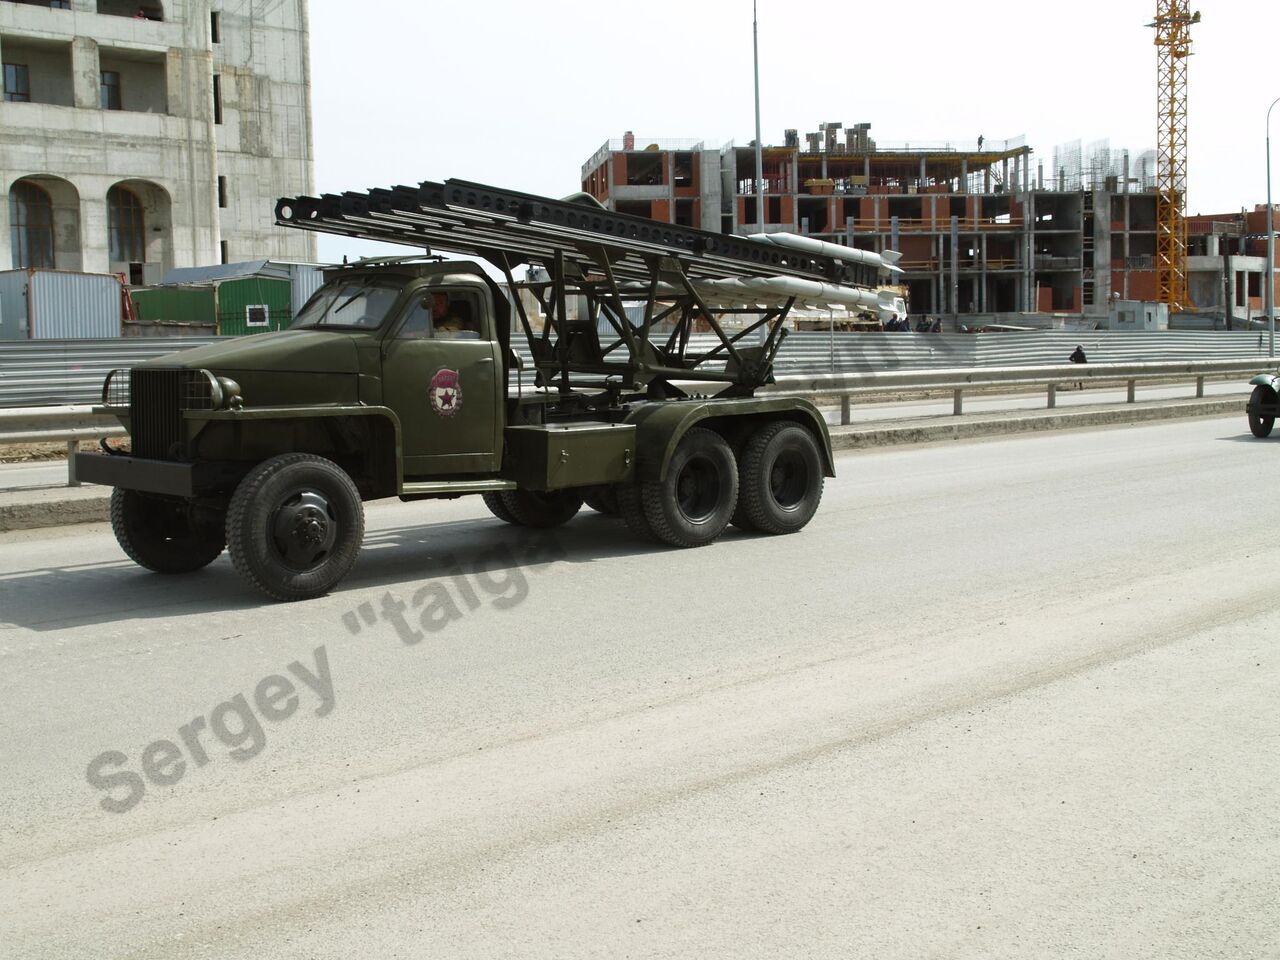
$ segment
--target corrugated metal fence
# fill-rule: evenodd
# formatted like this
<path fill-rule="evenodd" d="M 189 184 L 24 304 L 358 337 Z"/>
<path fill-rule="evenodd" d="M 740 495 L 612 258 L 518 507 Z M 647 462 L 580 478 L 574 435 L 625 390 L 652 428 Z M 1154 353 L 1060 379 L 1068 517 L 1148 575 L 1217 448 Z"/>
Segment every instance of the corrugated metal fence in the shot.
<path fill-rule="evenodd" d="M 103 379 L 110 370 L 184 349 L 215 342 L 215 338 L 117 338 L 108 340 L 27 341 L 0 343 L 0 407 L 86 403 L 99 401 Z"/>
<path fill-rule="evenodd" d="M 1267 339 L 1251 332 L 1178 331 L 1160 332 L 1039 332 L 979 334 L 869 333 L 792 333 L 785 341 L 775 370 L 779 376 L 885 370 L 1063 364 L 1077 344 L 1083 347 L 1089 360 L 1096 363 L 1265 358 Z M 0 407 L 96 402 L 107 371 L 186 348 L 214 342 L 214 338 L 133 339 L 48 341 L 0 343 Z M 718 342 L 712 335 L 693 337 L 694 349 L 709 350 Z M 522 337 L 515 337 L 515 346 L 528 366 L 532 361 Z"/>

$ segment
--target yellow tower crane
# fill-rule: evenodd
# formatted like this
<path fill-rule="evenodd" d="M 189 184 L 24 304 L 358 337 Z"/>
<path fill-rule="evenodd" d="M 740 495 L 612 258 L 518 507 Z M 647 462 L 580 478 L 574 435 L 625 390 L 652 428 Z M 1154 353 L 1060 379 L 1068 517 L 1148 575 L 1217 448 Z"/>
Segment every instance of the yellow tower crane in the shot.
<path fill-rule="evenodd" d="M 1187 0 L 1157 0 L 1157 11 L 1154 23 L 1158 56 L 1158 146 L 1157 250 L 1156 255 L 1157 301 L 1168 304 L 1172 312 L 1190 306 L 1187 290 L 1187 228 L 1184 213 L 1187 176 L 1187 61 L 1191 54 L 1190 27 L 1202 19 L 1199 10 L 1191 14 Z"/>

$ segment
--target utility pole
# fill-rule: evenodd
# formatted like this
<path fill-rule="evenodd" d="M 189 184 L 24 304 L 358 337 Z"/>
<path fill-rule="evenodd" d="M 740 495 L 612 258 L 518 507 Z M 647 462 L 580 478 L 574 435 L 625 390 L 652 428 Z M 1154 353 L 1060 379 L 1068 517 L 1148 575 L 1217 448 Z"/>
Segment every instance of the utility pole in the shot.
<path fill-rule="evenodd" d="M 1275 311 L 1274 294 L 1275 278 L 1274 217 L 1271 194 L 1270 118 L 1271 111 L 1280 100 L 1278 97 L 1268 108 L 1266 123 L 1266 201 L 1267 205 L 1265 221 L 1267 234 L 1267 261 L 1265 269 L 1264 302 L 1268 319 L 1269 341 L 1269 357 L 1275 357 Z"/>
<path fill-rule="evenodd" d="M 763 176 L 763 154 L 761 129 L 758 36 L 757 0 L 753 0 L 753 28 L 755 107 L 755 169 L 757 204 L 757 220 L 762 234 L 764 232 L 765 218 L 765 192 Z"/>

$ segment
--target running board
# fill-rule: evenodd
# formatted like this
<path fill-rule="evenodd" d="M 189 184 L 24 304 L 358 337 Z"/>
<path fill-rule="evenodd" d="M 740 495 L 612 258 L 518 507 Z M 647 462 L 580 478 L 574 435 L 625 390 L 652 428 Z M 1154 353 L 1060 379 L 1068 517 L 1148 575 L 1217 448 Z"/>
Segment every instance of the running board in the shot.
<path fill-rule="evenodd" d="M 494 479 L 477 479 L 475 480 L 450 480 L 403 483 L 398 496 L 403 497 L 436 496 L 449 496 L 472 493 L 498 492 L 517 489 L 517 484 L 513 481 Z"/>

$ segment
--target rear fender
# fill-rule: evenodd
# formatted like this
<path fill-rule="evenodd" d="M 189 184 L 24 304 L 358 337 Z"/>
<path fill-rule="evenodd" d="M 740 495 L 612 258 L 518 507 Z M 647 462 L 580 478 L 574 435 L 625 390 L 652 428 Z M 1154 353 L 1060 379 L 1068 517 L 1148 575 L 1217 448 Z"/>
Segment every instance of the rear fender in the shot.
<path fill-rule="evenodd" d="M 652 402 L 639 408 L 626 420 L 637 427 L 637 479 L 654 482 L 664 479 L 672 457 L 683 436 L 695 426 L 705 426 L 720 433 L 738 450 L 756 424 L 781 420 L 795 422 L 811 431 L 820 445 L 826 476 L 834 476 L 834 463 L 829 434 L 824 418 L 813 404 L 792 398 L 764 398 L 725 400 Z"/>

